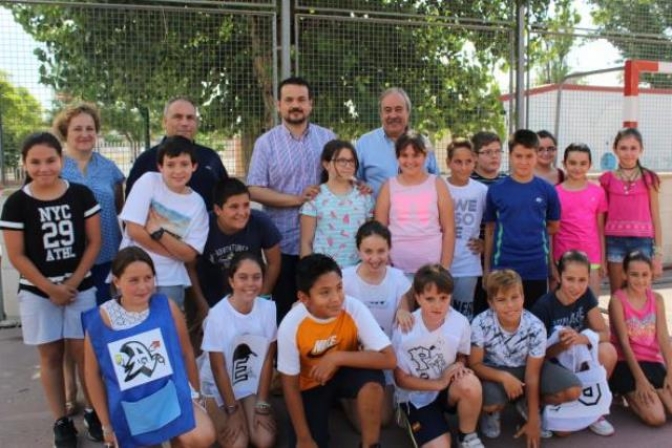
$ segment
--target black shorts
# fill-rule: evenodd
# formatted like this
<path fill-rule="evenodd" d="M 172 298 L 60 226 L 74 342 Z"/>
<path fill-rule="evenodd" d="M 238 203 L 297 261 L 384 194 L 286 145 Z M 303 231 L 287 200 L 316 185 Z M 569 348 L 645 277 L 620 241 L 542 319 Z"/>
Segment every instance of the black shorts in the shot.
<path fill-rule="evenodd" d="M 399 406 L 406 416 L 417 446 L 421 446 L 450 431 L 449 425 L 443 413 L 456 413 L 456 407 L 450 407 L 448 404 L 448 398 L 447 389 L 443 389 L 433 402 L 421 408 L 417 408 L 409 402 L 405 403 L 400 403 Z"/>
<path fill-rule="evenodd" d="M 609 380 L 610 389 L 614 392 L 622 394 L 633 392 L 636 388 L 636 383 L 633 375 L 626 361 L 618 361 L 612 375 Z M 655 389 L 662 389 L 667 372 L 665 365 L 659 362 L 639 361 L 639 365 L 648 381 L 653 385 Z"/>
<path fill-rule="evenodd" d="M 313 439 L 320 448 L 329 448 L 329 413 L 332 405 L 338 398 L 356 398 L 359 392 L 366 384 L 373 383 L 380 384 L 383 389 L 385 385 L 385 378 L 382 370 L 350 368 L 342 367 L 325 385 L 315 387 L 301 392 L 306 420 Z M 289 446 L 296 446 L 296 435 L 290 419 L 289 438 Z"/>

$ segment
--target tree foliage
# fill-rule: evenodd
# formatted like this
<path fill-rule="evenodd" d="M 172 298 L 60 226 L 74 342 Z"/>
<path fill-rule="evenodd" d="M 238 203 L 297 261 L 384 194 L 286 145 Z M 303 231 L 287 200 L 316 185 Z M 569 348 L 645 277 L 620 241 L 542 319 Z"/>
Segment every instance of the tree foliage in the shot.
<path fill-rule="evenodd" d="M 639 59 L 672 62 L 672 2 L 668 0 L 589 0 L 596 7 L 592 14 L 595 22 L 600 28 L 600 33 L 619 49 L 625 59 Z M 655 86 L 669 87 L 672 83 L 669 75 L 653 75 L 649 74 L 644 78 Z"/>
<path fill-rule="evenodd" d="M 44 125 L 40 103 L 34 98 L 26 88 L 13 85 L 5 72 L 0 71 L 0 114 L 2 126 L 2 148 L 5 166 L 14 168 L 19 165 L 20 157 L 20 148 L 23 140 L 31 133 L 41 129 Z"/>
<path fill-rule="evenodd" d="M 147 107 L 152 113 L 153 132 L 157 132 L 164 101 L 177 94 L 192 96 L 201 105 L 202 129 L 211 138 L 242 135 L 246 148 L 257 135 L 274 124 L 274 43 L 271 16 L 231 13 L 210 5 L 208 9 L 175 8 L 176 3 L 144 0 L 108 0 L 101 3 L 142 5 L 143 11 L 124 8 L 94 9 L 84 1 L 74 6 L 39 4 L 13 5 L 14 18 L 46 49 L 35 51 L 42 65 L 41 81 L 63 95 L 97 102 L 103 111 L 118 111 L 105 118 L 106 125 L 136 140 L 141 140 L 142 123 L 136 110 Z M 294 48 L 300 75 L 306 77 L 316 87 L 315 121 L 333 128 L 340 136 L 353 138 L 378 125 L 377 97 L 385 87 L 400 86 L 408 90 L 413 103 L 412 125 L 425 131 L 463 134 L 482 128 L 504 131 L 503 109 L 499 100 L 500 91 L 493 74 L 510 62 L 515 8 L 512 0 L 411 0 L 329 0 L 309 2 L 315 10 L 297 12 Z M 531 0 L 526 2 L 534 22 L 546 20 L 550 0 Z M 323 6 L 340 9 L 327 18 L 314 14 Z"/>
<path fill-rule="evenodd" d="M 535 59 L 531 62 L 534 67 L 535 77 L 533 83 L 538 85 L 545 84 L 560 83 L 571 71 L 567 58 L 575 44 L 574 27 L 581 21 L 581 17 L 573 4 L 573 0 L 558 0 L 553 3 L 553 14 L 544 21 L 534 26 L 533 31 L 528 43 L 528 54 L 533 55 Z"/>

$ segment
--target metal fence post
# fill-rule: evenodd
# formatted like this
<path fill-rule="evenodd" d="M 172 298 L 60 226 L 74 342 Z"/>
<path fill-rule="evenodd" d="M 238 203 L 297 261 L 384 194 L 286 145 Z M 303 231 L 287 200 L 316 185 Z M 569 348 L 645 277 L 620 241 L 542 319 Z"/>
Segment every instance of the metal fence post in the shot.
<path fill-rule="evenodd" d="M 280 41 L 281 49 L 281 78 L 284 79 L 291 75 L 291 61 L 290 57 L 291 39 L 291 0 L 282 0 L 281 7 L 281 43 Z"/>
<path fill-rule="evenodd" d="M 516 14 L 516 121 L 516 128 L 520 129 L 524 127 L 526 122 L 525 117 L 525 50 L 526 10 L 525 1 L 518 0 Z"/>

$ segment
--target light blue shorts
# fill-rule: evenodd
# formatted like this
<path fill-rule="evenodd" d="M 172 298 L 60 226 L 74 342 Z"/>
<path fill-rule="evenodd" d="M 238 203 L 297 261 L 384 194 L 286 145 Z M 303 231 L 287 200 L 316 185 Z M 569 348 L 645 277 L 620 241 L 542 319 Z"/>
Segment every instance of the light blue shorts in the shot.
<path fill-rule="evenodd" d="M 168 285 L 164 286 L 156 286 L 156 293 L 162 293 L 175 302 L 182 311 L 184 311 L 185 289 L 183 285 Z"/>
<path fill-rule="evenodd" d="M 70 304 L 63 306 L 56 305 L 50 300 L 26 290 L 19 291 L 18 295 L 20 316 L 24 343 L 28 345 L 39 345 L 65 339 L 84 339 L 84 334 L 81 319 L 82 313 L 96 307 L 96 288 L 92 287 L 78 294 L 75 301 Z"/>

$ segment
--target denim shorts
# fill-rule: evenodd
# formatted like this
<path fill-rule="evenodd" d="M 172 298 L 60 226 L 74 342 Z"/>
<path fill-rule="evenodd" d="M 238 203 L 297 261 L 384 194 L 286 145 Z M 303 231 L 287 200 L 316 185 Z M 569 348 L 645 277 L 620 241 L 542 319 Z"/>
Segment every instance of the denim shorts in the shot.
<path fill-rule="evenodd" d="M 647 237 L 626 237 L 606 236 L 606 250 L 608 262 L 615 263 L 621 263 L 627 254 L 634 251 L 640 251 L 649 257 L 653 257 L 653 250 L 654 242 L 653 238 Z"/>

